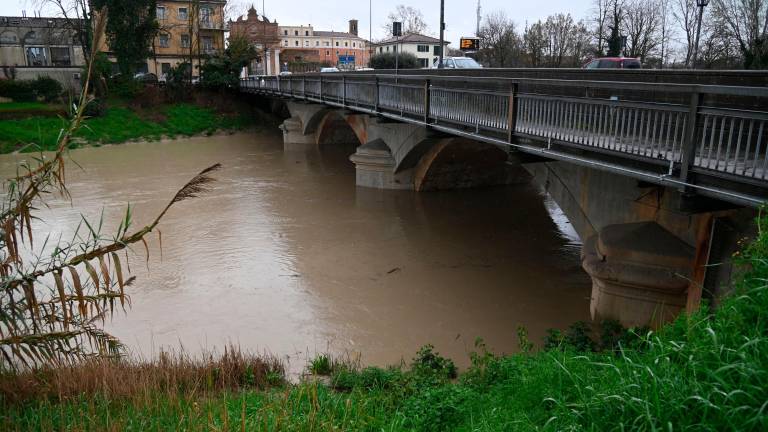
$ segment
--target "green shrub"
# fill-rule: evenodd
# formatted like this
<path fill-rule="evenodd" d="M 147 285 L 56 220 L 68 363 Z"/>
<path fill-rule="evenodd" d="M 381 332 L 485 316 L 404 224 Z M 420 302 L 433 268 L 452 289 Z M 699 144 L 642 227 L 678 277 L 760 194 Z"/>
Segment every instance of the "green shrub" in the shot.
<path fill-rule="evenodd" d="M 330 357 L 326 355 L 319 355 L 314 359 L 310 362 L 309 369 L 313 374 L 318 375 L 329 375 L 332 371 L 332 366 Z"/>
<path fill-rule="evenodd" d="M 57 99 L 62 93 L 63 89 L 61 84 L 55 79 L 48 77 L 39 77 L 30 83 L 35 96 L 42 99 L 46 102 L 51 102 Z"/>
<path fill-rule="evenodd" d="M 15 102 L 32 102 L 36 101 L 36 96 L 32 88 L 32 82 L 27 80 L 0 80 L 0 97 L 4 97 L 12 99 Z"/>
<path fill-rule="evenodd" d="M 440 355 L 434 351 L 434 346 L 429 344 L 422 347 L 417 353 L 411 364 L 411 368 L 414 373 L 418 375 L 433 375 L 439 378 L 446 379 L 453 379 L 457 377 L 457 369 L 453 361 Z"/>
<path fill-rule="evenodd" d="M 396 64 L 399 69 L 417 69 L 421 67 L 417 58 L 413 53 L 401 53 L 398 57 L 393 53 L 381 53 L 373 55 L 369 62 L 369 67 L 376 69 L 395 69 Z"/>

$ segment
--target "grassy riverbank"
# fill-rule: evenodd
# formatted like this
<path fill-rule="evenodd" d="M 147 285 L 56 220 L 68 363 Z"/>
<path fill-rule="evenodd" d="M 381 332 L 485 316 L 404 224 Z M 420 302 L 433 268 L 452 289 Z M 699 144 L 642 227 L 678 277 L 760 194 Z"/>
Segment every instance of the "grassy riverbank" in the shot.
<path fill-rule="evenodd" d="M 419 352 L 409 367 L 357 369 L 318 358 L 311 366 L 315 371 L 332 375 L 327 385 L 316 381 L 287 386 L 278 377 L 279 368 L 227 367 L 212 363 L 195 374 L 182 374 L 167 361 L 142 367 L 168 373 L 145 373 L 145 381 L 137 380 L 120 365 L 34 374 L 21 377 L 7 375 L 0 380 L 3 398 L 0 430 L 297 430 L 425 431 L 578 430 L 601 431 L 642 430 L 678 430 L 729 431 L 768 430 L 768 232 L 768 218 L 761 220 L 760 236 L 740 254 L 743 271 L 734 282 L 734 292 L 713 315 L 702 313 L 682 318 L 656 333 L 607 335 L 615 348 L 597 352 L 580 352 L 568 342 L 545 351 L 533 351 L 520 331 L 522 354 L 503 357 L 491 354 L 480 343 L 472 357 L 472 367 L 455 379 L 453 364 L 427 348 Z M 55 375 L 69 377 L 70 387 L 56 385 Z"/>
<path fill-rule="evenodd" d="M 165 137 L 189 136 L 214 133 L 219 130 L 242 130 L 254 124 L 249 112 L 240 114 L 222 113 L 210 108 L 189 104 L 173 104 L 161 105 L 150 110 L 142 110 L 131 108 L 128 104 L 116 103 L 107 109 L 102 116 L 86 119 L 83 127 L 76 134 L 79 144 L 115 144 L 138 139 L 156 140 Z M 28 118 L 8 120 L 0 120 L 0 153 L 9 153 L 15 151 L 28 151 L 51 150 L 55 147 L 60 130 L 68 123 L 62 118 L 37 116 Z M 16 105 L 16 109 L 24 108 Z"/>

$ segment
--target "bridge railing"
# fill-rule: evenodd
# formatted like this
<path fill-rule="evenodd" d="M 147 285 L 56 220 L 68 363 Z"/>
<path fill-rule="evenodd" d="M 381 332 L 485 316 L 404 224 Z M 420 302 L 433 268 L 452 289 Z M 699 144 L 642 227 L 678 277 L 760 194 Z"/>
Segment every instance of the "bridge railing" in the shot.
<path fill-rule="evenodd" d="M 584 149 L 636 159 L 657 167 L 658 174 L 678 178 L 681 184 L 693 184 L 692 177 L 699 173 L 738 178 L 763 186 L 768 177 L 768 88 L 538 79 L 513 79 L 470 77 L 321 74 L 300 76 L 249 78 L 241 82 L 242 90 L 314 101 L 418 123 L 496 143 L 515 145 L 521 140 L 536 142 L 545 149 L 557 146 L 573 149 Z"/>

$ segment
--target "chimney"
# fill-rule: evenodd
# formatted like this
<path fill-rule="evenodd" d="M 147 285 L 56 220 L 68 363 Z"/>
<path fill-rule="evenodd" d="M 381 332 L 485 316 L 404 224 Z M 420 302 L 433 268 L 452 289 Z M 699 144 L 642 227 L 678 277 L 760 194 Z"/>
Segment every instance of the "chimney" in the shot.
<path fill-rule="evenodd" d="M 354 19 L 349 21 L 349 33 L 355 36 L 358 36 L 358 20 Z"/>

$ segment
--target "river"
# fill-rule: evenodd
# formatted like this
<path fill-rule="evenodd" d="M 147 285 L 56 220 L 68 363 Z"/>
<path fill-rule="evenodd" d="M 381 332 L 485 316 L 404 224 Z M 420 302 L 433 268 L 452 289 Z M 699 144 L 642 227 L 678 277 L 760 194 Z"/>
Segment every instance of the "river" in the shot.
<path fill-rule="evenodd" d="M 66 178 L 73 201 L 52 197 L 34 227 L 38 238 L 49 232 L 70 236 L 82 217 L 98 221 L 103 211 L 105 234 L 113 233 L 129 202 L 132 206 L 137 229 L 156 215 L 180 186 L 201 169 L 217 162 L 223 163 L 213 194 L 175 206 L 162 223 L 162 254 L 157 235 L 151 236 L 149 264 L 140 245 L 130 260 L 138 282 L 129 290 L 133 303 L 127 314 L 119 312 L 105 326 L 137 355 L 152 357 L 164 346 L 196 353 L 233 343 L 253 352 L 268 352 L 288 360 L 293 370 L 301 369 L 315 353 L 328 352 L 360 359 L 363 364 L 387 365 L 409 360 L 421 345 L 430 343 L 464 367 L 476 337 L 481 337 L 498 353 L 518 350 L 517 326 L 526 326 L 531 340 L 540 343 L 548 328 L 564 328 L 573 322 L 589 319 L 590 282 L 579 264 L 580 242 L 553 202 L 532 185 L 431 193 L 371 190 L 354 186 L 355 169 L 344 149 L 284 153 L 279 133 L 263 132 L 78 149 L 72 152 Z M 6 177 L 14 172 L 14 164 L 30 155 L 0 156 L 0 170 Z"/>

